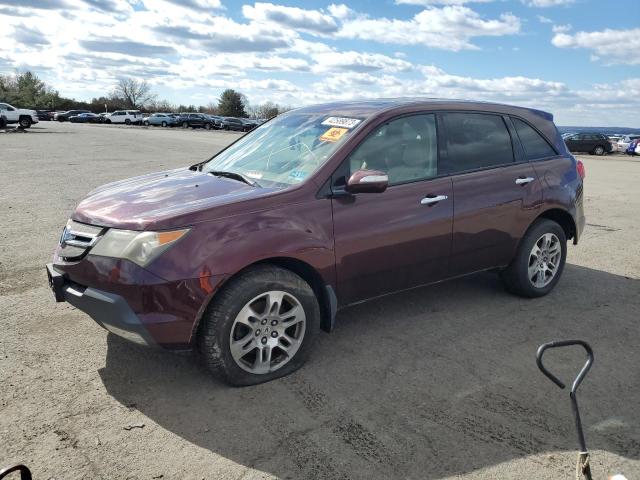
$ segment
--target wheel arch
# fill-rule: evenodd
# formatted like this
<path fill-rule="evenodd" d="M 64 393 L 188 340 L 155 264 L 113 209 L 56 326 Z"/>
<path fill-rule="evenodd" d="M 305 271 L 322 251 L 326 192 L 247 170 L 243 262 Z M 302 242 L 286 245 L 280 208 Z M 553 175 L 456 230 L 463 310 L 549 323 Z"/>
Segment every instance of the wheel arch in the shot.
<path fill-rule="evenodd" d="M 576 235 L 577 229 L 575 221 L 572 215 L 567 211 L 560 208 L 552 208 L 541 213 L 536 219 L 536 222 L 538 219 L 545 218 L 554 221 L 562 227 L 565 233 L 567 240 L 572 239 L 576 244 Z"/>
<path fill-rule="evenodd" d="M 302 260 L 291 257 L 269 257 L 254 262 L 246 266 L 232 275 L 226 278 L 216 291 L 208 300 L 198 317 L 193 329 L 192 342 L 199 329 L 203 314 L 207 307 L 214 301 L 219 291 L 225 287 L 230 281 L 249 269 L 261 265 L 271 265 L 288 270 L 296 274 L 306 281 L 312 288 L 318 300 L 320 311 L 320 328 L 328 333 L 332 331 L 334 324 L 337 307 L 337 298 L 333 287 L 325 282 L 319 272 L 310 264 Z"/>

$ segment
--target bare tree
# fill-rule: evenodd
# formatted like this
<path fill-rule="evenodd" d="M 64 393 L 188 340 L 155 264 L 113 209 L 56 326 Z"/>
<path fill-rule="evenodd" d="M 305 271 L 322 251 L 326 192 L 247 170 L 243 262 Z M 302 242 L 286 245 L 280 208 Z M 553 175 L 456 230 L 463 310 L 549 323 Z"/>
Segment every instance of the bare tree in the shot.
<path fill-rule="evenodd" d="M 118 81 L 113 90 L 113 97 L 122 99 L 128 106 L 128 108 L 136 109 L 143 108 L 146 103 L 153 101 L 157 96 L 151 92 L 151 87 L 146 80 L 140 81 L 133 78 L 123 78 Z"/>

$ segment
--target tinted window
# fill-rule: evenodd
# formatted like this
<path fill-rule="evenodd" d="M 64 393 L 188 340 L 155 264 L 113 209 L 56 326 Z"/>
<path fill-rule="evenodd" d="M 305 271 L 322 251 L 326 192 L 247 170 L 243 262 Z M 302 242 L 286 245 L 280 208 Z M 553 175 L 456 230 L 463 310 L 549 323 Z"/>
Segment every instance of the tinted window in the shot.
<path fill-rule="evenodd" d="M 516 118 L 512 118 L 515 127 L 528 159 L 534 159 L 547 157 L 555 155 L 556 153 L 544 138 L 528 124 L 521 120 Z"/>
<path fill-rule="evenodd" d="M 448 161 L 452 172 L 457 172 L 482 168 L 511 163 L 514 161 L 513 150 L 510 136 L 503 119 L 497 115 L 469 113 L 448 113 L 443 115 L 446 128 Z"/>
<path fill-rule="evenodd" d="M 352 172 L 362 169 L 371 169 L 386 172 L 389 177 L 389 185 L 431 178 L 437 175 L 437 140 L 435 115 L 429 114 L 399 118 L 381 126 L 365 139 L 350 156 L 350 168 Z"/>

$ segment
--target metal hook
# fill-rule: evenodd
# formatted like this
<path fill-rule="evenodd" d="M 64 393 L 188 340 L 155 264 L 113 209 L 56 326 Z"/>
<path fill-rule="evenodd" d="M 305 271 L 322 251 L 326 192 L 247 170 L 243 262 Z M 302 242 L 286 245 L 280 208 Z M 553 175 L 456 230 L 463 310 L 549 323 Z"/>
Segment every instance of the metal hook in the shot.
<path fill-rule="evenodd" d="M 582 472 L 587 479 L 591 479 L 591 473 L 588 461 L 588 454 L 577 401 L 577 390 L 593 364 L 594 358 L 593 350 L 587 342 L 580 340 L 565 340 L 546 343 L 539 347 L 536 356 L 536 363 L 541 372 L 556 384 L 559 388 L 564 389 L 566 386 L 560 379 L 549 371 L 543 364 L 542 359 L 545 351 L 551 348 L 556 348 L 579 345 L 583 347 L 587 354 L 587 361 L 574 380 L 571 387 L 570 396 L 573 414 L 577 432 L 580 451 L 580 456 L 582 467 Z"/>

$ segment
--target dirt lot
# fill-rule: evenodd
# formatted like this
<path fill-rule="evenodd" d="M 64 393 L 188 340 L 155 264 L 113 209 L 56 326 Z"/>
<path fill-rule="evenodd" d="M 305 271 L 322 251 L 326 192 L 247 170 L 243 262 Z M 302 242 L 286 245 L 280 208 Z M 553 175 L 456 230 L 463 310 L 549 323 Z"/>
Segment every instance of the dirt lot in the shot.
<path fill-rule="evenodd" d="M 341 311 L 334 334 L 321 334 L 309 364 L 291 377 L 256 387 L 233 390 L 211 379 L 188 357 L 147 350 L 121 341 L 66 304 L 55 304 L 46 284 L 44 268 L 73 207 L 90 189 L 106 182 L 156 170 L 188 165 L 209 156 L 237 136 L 230 133 L 42 123 L 25 134 L 0 134 L 0 465 L 19 460 L 31 466 L 37 479 L 237 479 L 276 478 L 301 479 L 550 479 L 573 478 L 575 440 L 567 393 L 556 388 L 537 371 L 533 357 L 538 344 L 551 339 L 578 337 L 593 342 L 597 363 L 582 388 L 581 405 L 596 476 L 624 471 L 630 479 L 640 477 L 640 350 L 638 346 L 640 298 L 640 161 L 621 156 L 583 157 L 587 169 L 586 202 L 588 225 L 579 247 L 571 247 L 563 279 L 552 294 L 543 299 L 525 300 L 505 294 L 494 274 L 482 274 L 389 297 Z M 576 371 L 582 357 L 577 351 L 549 356 L 566 379 Z"/>

